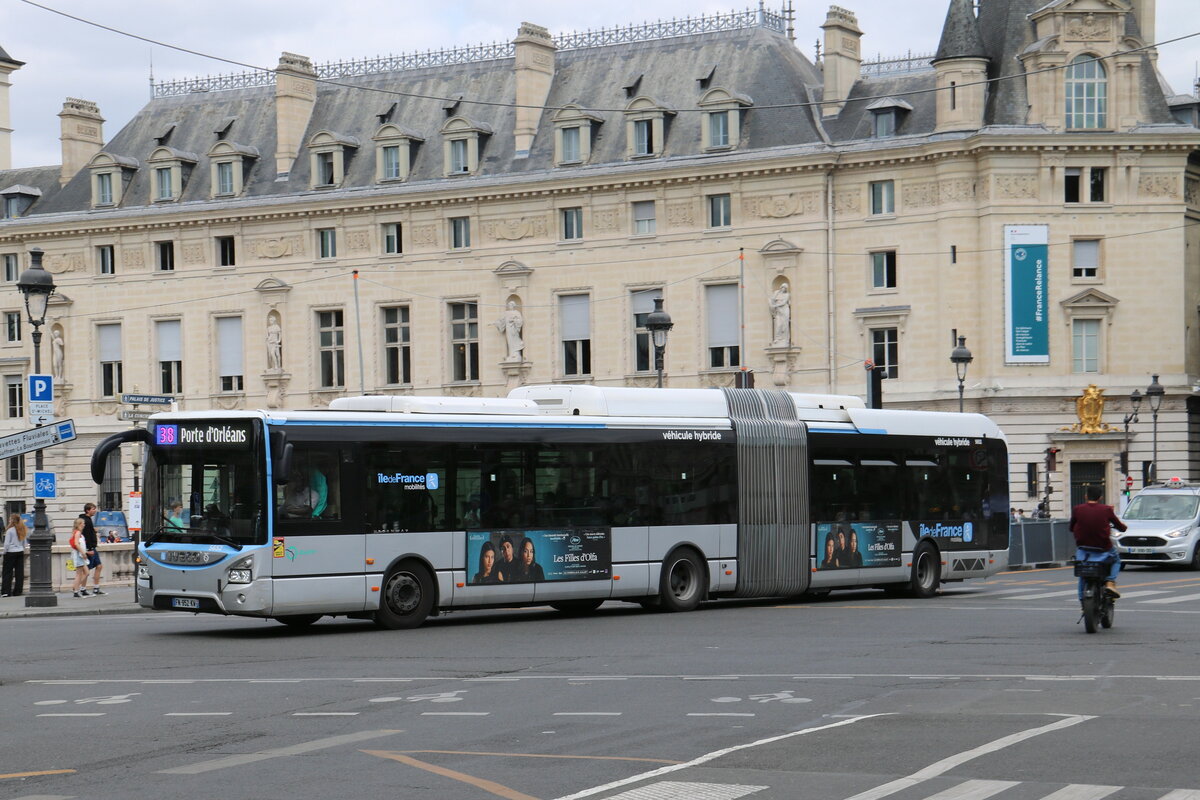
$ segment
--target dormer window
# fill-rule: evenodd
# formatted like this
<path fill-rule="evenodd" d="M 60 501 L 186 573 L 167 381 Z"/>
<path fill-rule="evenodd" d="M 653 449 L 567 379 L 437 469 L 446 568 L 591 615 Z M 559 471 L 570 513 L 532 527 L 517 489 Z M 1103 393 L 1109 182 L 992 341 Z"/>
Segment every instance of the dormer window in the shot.
<path fill-rule="evenodd" d="M 1065 72 L 1065 127 L 1070 130 L 1079 130 L 1102 129 L 1107 127 L 1107 75 L 1104 65 L 1094 56 L 1084 54 L 1073 59 Z"/>
<path fill-rule="evenodd" d="M 443 141 L 443 157 L 446 176 L 473 174 L 478 173 L 483 138 L 492 134 L 492 129 L 484 123 L 472 121 L 458 115 L 446 121 L 441 130 Z"/>
<path fill-rule="evenodd" d="M 889 138 L 895 136 L 904 117 L 913 110 L 913 106 L 903 99 L 892 97 L 885 97 L 874 101 L 868 105 L 867 110 L 872 114 L 872 138 Z"/>
<path fill-rule="evenodd" d="M 158 203 L 179 201 L 184 186 L 198 160 L 196 155 L 170 147 L 160 146 L 153 151 L 148 162 L 152 169 L 151 202 Z"/>
<path fill-rule="evenodd" d="M 41 196 L 41 190 L 33 187 L 16 184 L 0 191 L 0 197 L 3 201 L 0 205 L 0 213 L 4 218 L 13 219 L 23 216 L 26 212 Z"/>
<path fill-rule="evenodd" d="M 602 122 L 599 117 L 585 112 L 577 105 L 569 104 L 558 111 L 554 116 L 555 134 L 555 164 L 560 166 L 587 163 L 590 159 L 594 126 Z"/>
<path fill-rule="evenodd" d="M 642 158 L 660 156 L 664 151 L 665 141 L 667 133 L 667 118 L 674 115 L 674 111 L 663 106 L 649 97 L 641 96 L 630 102 L 625 111 L 626 119 L 627 158 Z"/>
<path fill-rule="evenodd" d="M 311 137 L 308 144 L 310 152 L 310 184 L 312 188 L 331 188 L 341 186 L 344 181 L 346 169 L 353 154 L 360 144 L 357 138 L 326 131 L 320 131 Z"/>
<path fill-rule="evenodd" d="M 749 97 L 737 94 L 721 88 L 713 88 L 705 92 L 698 104 L 703 111 L 701 131 L 702 150 L 722 150 L 736 148 L 740 141 L 740 128 L 745 109 L 754 103 Z"/>
<path fill-rule="evenodd" d="M 409 177 L 416 150 L 425 140 L 418 133 L 395 124 L 383 124 L 372 138 L 376 144 L 376 182 L 406 181 Z M 390 108 L 386 115 L 392 114 Z"/>
<path fill-rule="evenodd" d="M 88 168 L 91 174 L 92 208 L 116 207 L 121 205 L 125 189 L 140 166 L 136 159 L 99 152 L 89 161 Z"/>
<path fill-rule="evenodd" d="M 259 152 L 256 148 L 227 141 L 219 141 L 210 148 L 208 155 L 211 162 L 211 173 L 212 197 L 235 197 L 242 193 L 247 170 L 247 163 L 259 158 Z"/>

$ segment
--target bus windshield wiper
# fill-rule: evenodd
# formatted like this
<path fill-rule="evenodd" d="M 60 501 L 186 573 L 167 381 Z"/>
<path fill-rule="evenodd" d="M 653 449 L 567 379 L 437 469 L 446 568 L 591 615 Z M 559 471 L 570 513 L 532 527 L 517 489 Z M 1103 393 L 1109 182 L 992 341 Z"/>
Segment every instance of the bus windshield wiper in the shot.
<path fill-rule="evenodd" d="M 212 531 L 202 531 L 201 534 L 212 538 L 219 542 L 230 546 L 239 551 L 243 548 L 242 544 L 230 538 Z"/>

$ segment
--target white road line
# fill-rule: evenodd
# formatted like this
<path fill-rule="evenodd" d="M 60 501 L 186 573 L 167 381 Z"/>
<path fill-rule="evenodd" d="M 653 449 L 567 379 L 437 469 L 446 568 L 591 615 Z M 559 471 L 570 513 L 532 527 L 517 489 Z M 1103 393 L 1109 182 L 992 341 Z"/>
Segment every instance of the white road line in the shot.
<path fill-rule="evenodd" d="M 399 730 L 375 730 L 324 738 L 300 744 L 251 753 L 234 755 L 197 763 L 157 771 L 157 774 L 197 774 L 244 765 L 279 757 L 299 755 L 315 751 L 394 735 L 403 732 Z"/>
<path fill-rule="evenodd" d="M 1166 594 L 1169 590 L 1143 590 L 1139 591 L 1121 591 L 1121 599 L 1126 600 L 1139 597 L 1162 594 Z M 1153 601 L 1145 601 L 1149 603 Z"/>
<path fill-rule="evenodd" d="M 196 682 L 192 680 L 180 679 L 145 679 L 140 682 L 146 685 L 173 684 L 191 684 Z"/>
<path fill-rule="evenodd" d="M 856 717 L 812 728 L 804 729 L 714 751 L 687 762 L 663 767 L 559 798 L 556 800 L 577 800 L 613 790 L 622 786 L 697 766 L 735 752 L 800 736 L 846 726 L 864 720 L 887 714 L 870 714 Z"/>
<path fill-rule="evenodd" d="M 1069 590 L 1038 593 L 1005 598 L 1007 600 L 1021 601 L 1061 597 L 1078 597 L 1078 588 L 1073 588 Z"/>
<path fill-rule="evenodd" d="M 750 712 L 689 712 L 686 716 L 693 717 L 753 717 L 757 714 Z"/>
<path fill-rule="evenodd" d="M 11 799 L 13 800 L 75 800 L 76 796 L 54 795 L 28 795 Z"/>
<path fill-rule="evenodd" d="M 1092 681 L 1096 680 L 1096 676 L 1090 676 L 1075 675 L 1071 676 L 1026 676 L 1025 680 L 1030 681 Z"/>
<path fill-rule="evenodd" d="M 1168 598 L 1163 598 L 1145 601 L 1144 602 L 1148 604 L 1169 604 L 1196 601 L 1200 599 L 1200 594 L 1189 594 L 1191 595 L 1176 596 Z"/>
<path fill-rule="evenodd" d="M 405 683 L 412 682 L 413 679 L 385 678 L 357 678 L 352 680 L 352 682 L 360 683 L 373 683 L 377 682 L 390 683 L 390 682 Z"/>
<path fill-rule="evenodd" d="M 453 712 L 447 711 L 445 712 L 422 712 L 421 716 L 472 716 L 470 717 L 486 716 L 490 715 L 490 712 Z"/>
<path fill-rule="evenodd" d="M 984 800 L 1019 784 L 1020 782 L 984 780 L 969 780 L 931 796 L 925 800 Z"/>
<path fill-rule="evenodd" d="M 294 712 L 292 716 L 300 717 L 335 716 L 357 716 L 361 712 Z"/>
<path fill-rule="evenodd" d="M 76 713 L 44 713 L 36 715 L 39 717 L 95 717 L 104 716 L 106 712 L 90 712 L 88 713 L 78 712 Z"/>
<path fill-rule="evenodd" d="M 1163 796 L 1158 800 L 1200 800 L 1200 790 L 1182 789 L 1177 789 Z"/>
<path fill-rule="evenodd" d="M 466 682 L 516 682 L 521 679 L 514 677 L 486 677 L 484 678 L 470 678 L 462 679 Z"/>
<path fill-rule="evenodd" d="M 553 716 L 621 716 L 623 712 L 555 712 Z"/>
<path fill-rule="evenodd" d="M 1006 595 L 1026 593 L 1033 591 L 1037 591 L 1046 587 L 1032 586 L 1024 586 L 1026 587 L 1008 589 L 997 591 L 986 591 L 979 594 L 980 598 L 993 597 L 1001 595 Z"/>
<path fill-rule="evenodd" d="M 173 717 L 187 717 L 222 716 L 231 716 L 233 712 L 168 712 L 164 714 L 164 716 Z"/>
<path fill-rule="evenodd" d="M 1041 799 L 1043 800 L 1099 800 L 1119 790 L 1121 787 L 1115 786 L 1071 784 Z"/>
<path fill-rule="evenodd" d="M 938 761 L 908 776 L 900 778 L 849 798 L 846 800 L 875 800 L 895 794 L 932 778 L 937 777 L 967 762 L 984 755 L 989 754 L 1040 735 L 1076 725 L 1095 717 L 1078 715 L 1066 717 L 1048 725 L 1021 731 Z"/>

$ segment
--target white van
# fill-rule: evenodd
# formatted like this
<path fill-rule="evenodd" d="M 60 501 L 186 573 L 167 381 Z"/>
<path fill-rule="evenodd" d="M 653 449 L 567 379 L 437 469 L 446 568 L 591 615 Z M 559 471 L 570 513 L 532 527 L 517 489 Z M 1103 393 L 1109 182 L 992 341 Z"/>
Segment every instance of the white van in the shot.
<path fill-rule="evenodd" d="M 1126 533 L 1113 533 L 1121 559 L 1124 563 L 1155 565 L 1179 565 L 1200 571 L 1200 486 L 1187 483 L 1178 478 L 1172 478 L 1163 483 L 1152 484 L 1143 489 L 1133 497 L 1121 518 L 1129 526 Z"/>

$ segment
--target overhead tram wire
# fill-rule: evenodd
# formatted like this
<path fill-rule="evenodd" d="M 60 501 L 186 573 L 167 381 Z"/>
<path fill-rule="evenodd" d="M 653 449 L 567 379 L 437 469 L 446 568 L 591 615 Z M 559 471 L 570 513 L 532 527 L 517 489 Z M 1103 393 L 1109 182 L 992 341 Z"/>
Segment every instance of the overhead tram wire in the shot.
<path fill-rule="evenodd" d="M 222 57 L 150 38 L 62 11 L 32 0 L 19 0 L 25 4 L 74 21 L 147 43 L 206 59 L 265 73 L 275 73 L 274 69 Z M 566 107 L 439 96 L 361 85 L 326 78 L 314 77 L 314 82 L 337 87 L 373 92 L 398 97 L 504 108 L 523 108 L 547 111 L 561 111 Z M 1144 52 L 1200 36 L 1199 31 L 1090 59 L 1079 63 L 1090 63 L 1108 61 L 1134 53 Z M 976 86 L 984 86 L 1039 74 L 1062 71 L 1073 68 L 1077 64 L 1071 63 L 956 85 L 955 90 Z M 953 87 L 934 87 L 930 88 L 851 98 L 847 102 L 867 102 L 889 98 L 908 97 L 949 90 Z M 796 102 L 752 106 L 754 110 L 771 110 L 801 108 L 819 108 L 824 102 Z M 623 113 L 627 109 L 575 105 L 585 111 L 615 113 Z M 696 108 L 674 109 L 676 113 L 706 113 L 704 109 Z"/>

